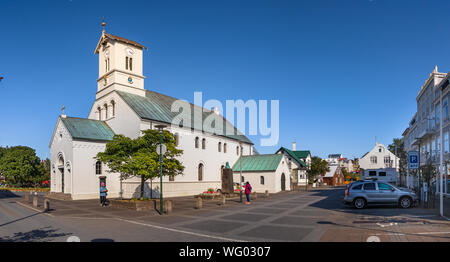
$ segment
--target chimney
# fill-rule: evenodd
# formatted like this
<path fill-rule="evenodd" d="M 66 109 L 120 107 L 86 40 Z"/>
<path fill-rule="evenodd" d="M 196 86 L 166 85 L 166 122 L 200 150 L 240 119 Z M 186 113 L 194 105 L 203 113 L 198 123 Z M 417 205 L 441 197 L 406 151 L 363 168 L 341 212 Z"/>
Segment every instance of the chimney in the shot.
<path fill-rule="evenodd" d="M 295 151 L 296 151 L 296 142 L 293 142 L 292 145 L 292 150 Z"/>

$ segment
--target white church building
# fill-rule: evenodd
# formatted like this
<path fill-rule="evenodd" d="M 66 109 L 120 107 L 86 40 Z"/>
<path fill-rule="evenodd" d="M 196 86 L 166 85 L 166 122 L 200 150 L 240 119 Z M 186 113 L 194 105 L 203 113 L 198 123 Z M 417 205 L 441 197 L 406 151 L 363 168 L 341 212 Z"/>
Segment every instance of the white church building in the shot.
<path fill-rule="evenodd" d="M 167 125 L 166 129 L 174 134 L 179 148 L 185 151 L 179 159 L 185 167 L 183 175 L 163 178 L 163 194 L 167 197 L 183 196 L 199 194 L 210 188 L 218 189 L 222 187 L 221 174 L 227 162 L 232 167 L 241 156 L 255 155 L 253 143 L 226 120 L 216 112 L 188 104 L 194 110 L 200 110 L 204 119 L 212 114 L 217 115 L 224 127 L 233 129 L 236 133 L 220 135 L 196 128 L 193 121 L 179 126 L 171 125 L 173 118 L 180 113 L 171 111 L 171 105 L 178 99 L 144 89 L 143 56 L 146 47 L 136 42 L 109 34 L 104 29 L 95 51 L 99 58 L 99 71 L 96 96 L 87 118 L 70 117 L 63 114 L 58 118 L 50 143 L 51 171 L 51 192 L 68 195 L 72 200 L 99 198 L 99 179 L 105 179 L 109 197 L 114 198 L 119 197 L 130 198 L 138 196 L 140 188 L 140 178 L 132 178 L 121 181 L 119 174 L 108 172 L 108 168 L 94 158 L 98 152 L 104 151 L 107 142 L 112 140 L 114 134 L 121 134 L 134 139 L 142 135 L 142 130 L 153 129 L 159 124 Z M 146 197 L 150 197 L 150 191 L 159 192 L 159 179 L 146 182 Z"/>

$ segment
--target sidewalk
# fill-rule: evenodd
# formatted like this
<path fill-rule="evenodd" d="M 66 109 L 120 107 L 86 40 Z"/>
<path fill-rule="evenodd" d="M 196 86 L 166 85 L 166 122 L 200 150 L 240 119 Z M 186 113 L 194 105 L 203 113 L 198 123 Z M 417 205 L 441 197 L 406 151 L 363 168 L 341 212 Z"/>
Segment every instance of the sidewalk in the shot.
<path fill-rule="evenodd" d="M 112 218 L 110 217 L 129 219 L 133 218 L 142 219 L 154 217 L 160 217 L 159 210 L 159 199 L 154 200 L 155 209 L 149 210 L 137 211 L 133 209 L 122 208 L 111 206 L 101 207 L 99 199 L 89 200 L 68 200 L 50 199 L 50 214 L 54 216 L 88 218 Z M 173 201 L 173 211 L 169 214 L 164 214 L 165 217 L 172 216 L 197 215 L 206 211 L 218 209 L 224 209 L 236 207 L 245 205 L 240 200 L 239 196 L 226 199 L 226 204 L 222 205 L 221 199 L 207 200 L 203 200 L 203 207 L 200 209 L 195 209 L 196 199 L 191 195 L 186 197 L 178 197 L 164 199 Z M 16 193 L 20 198 L 18 202 L 31 207 L 44 211 L 44 204 L 45 194 L 38 195 L 38 207 L 33 207 L 32 198 L 29 203 L 25 201 L 24 194 Z M 252 197 L 252 203 L 262 202 L 266 199 L 271 199 L 279 197 L 287 193 L 270 194 L 269 198 L 265 198 L 263 193 L 258 193 L 257 198 Z M 245 203 L 245 194 L 242 199 Z"/>

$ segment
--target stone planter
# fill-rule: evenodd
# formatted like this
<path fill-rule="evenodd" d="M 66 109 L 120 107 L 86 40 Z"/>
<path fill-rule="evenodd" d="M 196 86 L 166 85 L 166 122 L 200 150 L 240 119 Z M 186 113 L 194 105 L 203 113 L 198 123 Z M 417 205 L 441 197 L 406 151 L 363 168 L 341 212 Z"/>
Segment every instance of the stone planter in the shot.
<path fill-rule="evenodd" d="M 124 208 L 129 209 L 140 211 L 151 210 L 155 210 L 156 200 L 109 200 L 112 207 Z"/>
<path fill-rule="evenodd" d="M 194 196 L 196 198 L 202 198 L 204 200 L 211 200 L 218 199 L 220 198 L 222 194 L 220 193 L 204 193 Z"/>

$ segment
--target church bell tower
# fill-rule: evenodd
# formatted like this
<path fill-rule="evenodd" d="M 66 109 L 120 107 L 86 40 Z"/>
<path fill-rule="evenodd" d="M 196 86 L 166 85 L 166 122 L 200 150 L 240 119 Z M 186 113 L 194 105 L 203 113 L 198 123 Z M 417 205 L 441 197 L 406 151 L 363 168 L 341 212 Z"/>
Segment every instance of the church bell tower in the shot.
<path fill-rule="evenodd" d="M 105 29 L 106 23 L 102 23 L 103 29 L 102 34 L 94 53 L 99 55 L 99 76 L 97 80 L 97 91 L 96 98 L 98 99 L 111 92 L 117 90 L 135 94 L 145 96 L 143 69 L 143 52 L 146 47 L 134 41 L 106 33 Z"/>

